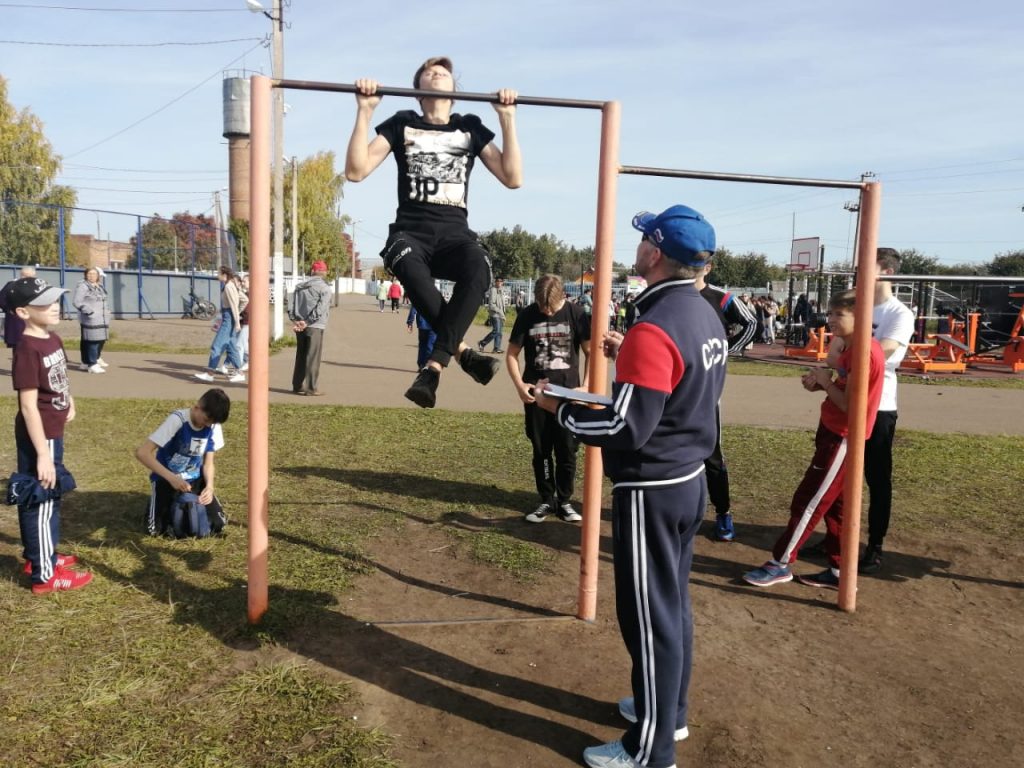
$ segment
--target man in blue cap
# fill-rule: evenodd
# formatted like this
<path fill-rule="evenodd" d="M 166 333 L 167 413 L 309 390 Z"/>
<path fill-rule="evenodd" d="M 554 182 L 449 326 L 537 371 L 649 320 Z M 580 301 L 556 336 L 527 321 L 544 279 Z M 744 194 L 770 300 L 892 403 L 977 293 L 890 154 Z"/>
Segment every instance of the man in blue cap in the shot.
<path fill-rule="evenodd" d="M 621 739 L 584 750 L 584 761 L 593 768 L 668 767 L 675 765 L 675 742 L 687 738 L 687 691 L 691 669 L 693 628 L 688 583 L 695 535 L 701 523 L 707 496 L 704 463 L 714 449 L 717 437 L 716 408 L 724 386 L 727 344 L 722 323 L 694 284 L 715 249 L 715 231 L 699 212 L 678 204 L 657 215 L 645 212 L 634 217 L 633 226 L 643 234 L 636 255 L 636 270 L 649 285 L 636 299 L 637 321 L 624 335 L 609 331 L 603 340 L 603 352 L 617 363 L 611 405 L 598 409 L 546 395 L 544 380 L 535 387 L 536 404 L 548 410 L 584 443 L 601 447 L 605 471 L 613 483 L 612 523 L 617 615 L 622 635 L 632 660 L 632 695 L 619 701 L 619 711 L 631 724 Z"/>

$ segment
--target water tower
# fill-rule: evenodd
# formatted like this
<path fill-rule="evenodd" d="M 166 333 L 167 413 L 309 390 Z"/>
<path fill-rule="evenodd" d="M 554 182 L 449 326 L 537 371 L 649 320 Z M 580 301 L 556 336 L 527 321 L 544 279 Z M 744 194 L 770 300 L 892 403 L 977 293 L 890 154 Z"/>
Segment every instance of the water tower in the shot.
<path fill-rule="evenodd" d="M 249 196 L 250 176 L 249 156 L 250 138 L 250 82 L 242 72 L 233 74 L 226 71 L 222 86 L 223 100 L 223 136 L 228 139 L 229 155 L 229 215 L 231 219 L 242 219 L 248 222 L 250 215 L 250 200 Z"/>

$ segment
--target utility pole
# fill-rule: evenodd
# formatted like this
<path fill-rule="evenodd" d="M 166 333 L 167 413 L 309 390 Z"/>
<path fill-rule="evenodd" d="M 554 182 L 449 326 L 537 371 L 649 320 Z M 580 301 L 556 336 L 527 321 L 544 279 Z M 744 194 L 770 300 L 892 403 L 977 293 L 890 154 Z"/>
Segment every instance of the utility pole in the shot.
<path fill-rule="evenodd" d="M 302 266 L 297 247 L 297 225 L 298 221 L 297 210 L 298 199 L 297 188 L 298 181 L 297 164 L 297 157 L 293 155 L 291 159 L 292 175 L 291 223 L 291 245 L 293 264 L 292 272 L 294 276 L 302 274 Z"/>

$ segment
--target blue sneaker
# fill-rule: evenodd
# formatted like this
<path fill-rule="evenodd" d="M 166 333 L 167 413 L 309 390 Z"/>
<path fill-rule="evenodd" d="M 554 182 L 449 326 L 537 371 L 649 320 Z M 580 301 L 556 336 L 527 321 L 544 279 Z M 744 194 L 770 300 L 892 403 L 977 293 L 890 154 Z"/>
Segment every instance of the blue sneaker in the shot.
<path fill-rule="evenodd" d="M 752 570 L 744 574 L 741 578 L 747 583 L 755 586 L 764 587 L 770 586 L 791 581 L 794 578 L 788 565 L 778 565 L 770 561 L 760 567 Z"/>
<path fill-rule="evenodd" d="M 627 753 L 620 741 L 615 741 L 585 749 L 583 753 L 584 762 L 592 768 L 633 768 L 638 765 L 634 758 Z"/>
<path fill-rule="evenodd" d="M 831 568 L 827 568 L 819 573 L 807 575 L 801 575 L 797 577 L 798 581 L 803 584 L 809 586 L 829 589 L 838 590 L 839 586 L 839 577 L 833 572 Z"/>
<path fill-rule="evenodd" d="M 729 542 L 734 540 L 735 535 L 732 516 L 729 512 L 716 515 L 715 537 L 718 541 Z"/>

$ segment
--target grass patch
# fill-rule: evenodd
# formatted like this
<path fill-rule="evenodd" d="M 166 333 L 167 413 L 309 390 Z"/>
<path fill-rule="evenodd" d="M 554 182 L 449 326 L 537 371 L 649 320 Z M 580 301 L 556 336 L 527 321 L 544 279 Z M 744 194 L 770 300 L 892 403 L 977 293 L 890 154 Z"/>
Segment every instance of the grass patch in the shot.
<path fill-rule="evenodd" d="M 508 576 L 527 583 L 569 553 L 522 540 L 515 525 L 536 502 L 528 447 L 519 415 L 299 405 L 271 407 L 270 612 L 259 627 L 249 627 L 245 617 L 246 413 L 238 407 L 226 427 L 227 447 L 218 460 L 218 492 L 232 520 L 227 537 L 197 541 L 154 540 L 141 532 L 148 486 L 144 471 L 132 460 L 131 451 L 180 402 L 82 399 L 66 440 L 67 461 L 80 486 L 63 504 L 63 549 L 81 555 L 98 578 L 82 592 L 37 599 L 16 572 L 21 557 L 18 527 L 12 508 L 0 516 L 0 706 L 1 765 L 246 767 L 276 766 L 386 768 L 393 764 L 385 734 L 359 726 L 362 705 L 351 683 L 369 663 L 346 663 L 346 646 L 370 630 L 344 610 L 361 577 L 376 570 L 374 541 L 403 534 L 409 518 L 447 530 L 455 545 L 437 557 L 470 557 L 480 565 L 480 584 Z M 894 525 L 900 532 L 963 533 L 997 542 L 1020 538 L 1024 514 L 1017 500 L 1024 462 L 1021 438 L 897 432 Z M 781 526 L 793 491 L 813 451 L 809 431 L 732 427 L 724 435 L 738 520 Z M 0 396 L 0 425 L 9 430 L 15 410 L 14 397 Z M 13 440 L 0 440 L 0 473 L 14 468 Z M 387 669 L 389 635 L 381 632 L 378 664 Z"/>

